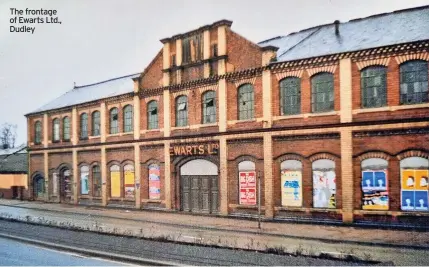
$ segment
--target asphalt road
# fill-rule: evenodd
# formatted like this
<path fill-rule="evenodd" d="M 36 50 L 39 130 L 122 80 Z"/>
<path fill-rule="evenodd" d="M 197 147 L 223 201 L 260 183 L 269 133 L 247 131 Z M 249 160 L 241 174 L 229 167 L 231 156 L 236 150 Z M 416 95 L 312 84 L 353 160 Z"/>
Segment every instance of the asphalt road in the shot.
<path fill-rule="evenodd" d="M 336 260 L 319 259 L 315 258 L 301 256 L 301 257 L 277 255 L 238 250 L 187 245 L 141 239 L 137 238 L 112 236 L 88 232 L 81 232 L 30 224 L 0 220 L 0 233 L 6 234 L 70 246 L 113 253 L 154 260 L 176 262 L 180 264 L 193 265 L 237 265 L 241 266 L 254 265 L 276 266 L 295 265 L 315 265 L 332 266 L 357 265 L 356 263 Z M 12 247 L 11 249 L 5 249 L 6 253 L 1 254 L 5 257 L 13 260 L 21 249 Z M 46 260 L 52 259 L 52 262 L 46 262 L 41 265 L 56 265 L 61 262 L 53 258 L 45 257 L 40 257 Z M 33 262 L 27 262 L 22 265 L 38 265 Z M 6 262 L 7 265 L 15 265 L 20 263 Z M 73 265 L 66 261 L 65 265 Z M 24 260 L 26 257 L 20 257 L 20 260 Z M 0 259 L 1 264 L 5 264 L 5 262 Z M 100 265 L 111 265 L 110 263 Z M 86 265 L 82 263 L 76 265 Z M 4 250 L 1 246 L 0 250 Z"/>
<path fill-rule="evenodd" d="M 22 243 L 8 239 L 0 238 L 0 265 L 3 266 L 107 266 L 122 266 L 126 264 L 116 262 L 86 257 L 79 255 L 56 251 Z"/>

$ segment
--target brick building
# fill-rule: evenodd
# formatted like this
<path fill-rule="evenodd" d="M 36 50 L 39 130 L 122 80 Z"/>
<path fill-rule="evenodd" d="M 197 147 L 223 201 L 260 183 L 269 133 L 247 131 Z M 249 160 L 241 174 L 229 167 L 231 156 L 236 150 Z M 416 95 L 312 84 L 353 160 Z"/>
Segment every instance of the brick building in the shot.
<path fill-rule="evenodd" d="M 319 26 L 256 43 L 251 42 L 231 29 L 232 22 L 224 20 L 161 40 L 163 47 L 143 72 L 90 85 L 78 86 L 27 116 L 30 157 L 29 185 L 35 199 L 53 202 L 130 207 L 234 216 L 254 216 L 257 212 L 257 194 L 261 193 L 262 212 L 266 219 L 359 222 L 425 220 L 428 215 L 429 102 L 428 95 L 429 6 Z M 260 191 L 256 182 L 259 177 L 261 181 Z"/>

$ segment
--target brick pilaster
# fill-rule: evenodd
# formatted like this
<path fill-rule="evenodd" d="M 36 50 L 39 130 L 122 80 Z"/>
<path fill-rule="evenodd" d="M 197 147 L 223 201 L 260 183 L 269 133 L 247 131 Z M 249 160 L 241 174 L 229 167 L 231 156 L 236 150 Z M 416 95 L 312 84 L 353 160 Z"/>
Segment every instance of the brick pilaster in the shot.
<path fill-rule="evenodd" d="M 73 148 L 72 153 L 72 159 L 73 177 L 73 204 L 78 204 L 78 183 L 80 182 L 80 178 L 78 175 L 78 168 L 77 149 L 75 148 Z"/>
<path fill-rule="evenodd" d="M 273 189 L 273 157 L 272 138 L 270 133 L 264 133 L 263 137 L 264 157 L 264 171 L 263 178 L 264 176 L 265 199 L 265 218 L 274 218 L 274 212 Z"/>
<path fill-rule="evenodd" d="M 140 147 L 138 144 L 134 144 L 134 151 L 135 179 L 135 199 L 136 203 L 135 204 L 137 209 L 140 209 L 141 207 L 141 183 L 140 185 L 141 179 L 141 172 L 140 153 Z"/>
<path fill-rule="evenodd" d="M 102 186 L 102 206 L 106 206 L 107 204 L 107 173 L 106 150 L 105 146 L 102 146 L 101 149 L 101 168 Z"/>
<path fill-rule="evenodd" d="M 220 156 L 220 170 L 219 174 L 220 184 L 220 213 L 223 215 L 228 215 L 228 183 L 227 162 L 227 148 L 226 137 L 222 136 L 219 140 L 219 144 L 220 150 L 219 148 Z"/>
<path fill-rule="evenodd" d="M 342 204 L 342 214 L 344 223 L 353 223 L 353 198 L 354 194 L 353 185 L 353 161 L 352 154 L 353 156 L 352 136 L 352 132 L 351 128 L 342 128 L 340 132 L 341 137 L 341 170 Z"/>
<path fill-rule="evenodd" d="M 170 141 L 165 141 L 164 144 L 164 158 L 165 164 L 164 168 L 165 172 L 164 176 L 165 175 L 164 179 L 165 183 L 164 187 L 165 191 L 165 205 L 167 209 L 171 209 L 172 208 L 171 187 L 171 171 L 170 152 L 169 150 L 170 146 Z"/>

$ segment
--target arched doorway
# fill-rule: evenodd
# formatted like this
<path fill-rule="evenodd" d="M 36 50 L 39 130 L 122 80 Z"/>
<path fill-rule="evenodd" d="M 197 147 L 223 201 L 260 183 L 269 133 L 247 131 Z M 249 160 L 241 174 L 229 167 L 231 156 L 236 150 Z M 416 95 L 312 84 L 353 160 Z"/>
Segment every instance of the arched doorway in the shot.
<path fill-rule="evenodd" d="M 70 169 L 65 167 L 60 170 L 60 177 L 59 181 L 60 189 L 60 202 L 71 202 L 72 192 L 72 184 L 71 173 Z"/>
<path fill-rule="evenodd" d="M 33 198 L 36 200 L 44 198 L 45 192 L 45 180 L 43 176 L 39 174 L 36 174 L 33 178 Z"/>
<path fill-rule="evenodd" d="M 180 184 L 181 210 L 184 211 L 200 213 L 215 213 L 219 211 L 218 167 L 212 162 L 202 159 L 197 159 L 189 161 L 180 167 Z"/>

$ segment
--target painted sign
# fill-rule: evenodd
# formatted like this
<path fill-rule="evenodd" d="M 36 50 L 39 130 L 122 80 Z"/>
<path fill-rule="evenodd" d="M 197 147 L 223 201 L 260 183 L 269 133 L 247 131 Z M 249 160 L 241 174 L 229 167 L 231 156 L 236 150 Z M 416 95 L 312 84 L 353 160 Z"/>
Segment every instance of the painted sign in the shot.
<path fill-rule="evenodd" d="M 239 188 L 240 196 L 239 203 L 243 205 L 256 205 L 256 172 L 254 171 L 241 171 L 243 172 L 239 172 Z"/>
<path fill-rule="evenodd" d="M 386 170 L 380 170 L 374 171 L 372 170 L 362 171 L 362 185 L 361 183 L 363 193 L 362 204 L 362 209 L 367 210 L 389 210 L 389 201 L 387 180 L 387 174 Z"/>
<path fill-rule="evenodd" d="M 219 146 L 219 144 L 202 144 L 198 145 L 175 145 L 171 147 L 170 148 L 170 155 L 173 156 L 182 156 L 203 155 L 214 155 L 218 154 Z"/>
<path fill-rule="evenodd" d="M 336 178 L 334 170 L 328 171 L 319 171 L 313 170 L 313 207 L 318 208 L 336 208 L 336 202 L 335 198 L 336 194 Z"/>
<path fill-rule="evenodd" d="M 120 172 L 118 171 L 112 171 L 110 172 L 111 180 L 111 197 L 119 197 L 121 196 L 120 191 L 121 191 L 120 186 Z"/>
<path fill-rule="evenodd" d="M 89 172 L 82 172 L 81 175 L 81 193 L 82 195 L 90 193 L 89 192 Z"/>
<path fill-rule="evenodd" d="M 134 198 L 135 187 L 134 184 L 135 178 L 134 171 L 129 170 L 125 170 L 124 174 L 125 180 L 124 184 L 125 188 L 125 197 L 128 198 Z"/>
<path fill-rule="evenodd" d="M 287 206 L 302 207 L 302 176 L 301 171 L 281 170 L 281 182 L 282 186 L 281 190 L 282 194 L 282 206 Z"/>
<path fill-rule="evenodd" d="M 401 209 L 405 210 L 428 211 L 428 170 L 421 170 L 407 169 L 401 171 Z"/>
<path fill-rule="evenodd" d="M 157 165 L 154 164 L 149 166 L 149 199 L 156 200 L 160 199 L 160 169 L 158 165 Z"/>

